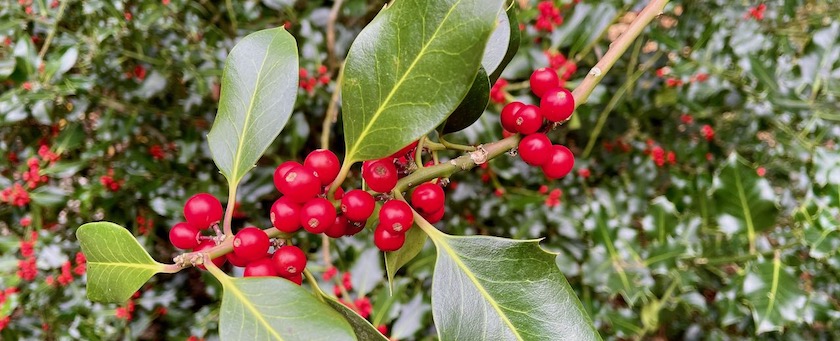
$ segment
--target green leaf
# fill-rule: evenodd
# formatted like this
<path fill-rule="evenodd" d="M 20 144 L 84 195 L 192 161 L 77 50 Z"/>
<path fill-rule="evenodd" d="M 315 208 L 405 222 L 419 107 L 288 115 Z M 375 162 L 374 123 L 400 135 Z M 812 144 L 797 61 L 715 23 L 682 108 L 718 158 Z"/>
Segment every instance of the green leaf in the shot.
<path fill-rule="evenodd" d="M 358 340 L 367 341 L 372 341 L 376 340 L 383 341 L 388 341 L 388 339 L 384 336 L 366 319 L 362 317 L 356 312 L 335 299 L 335 298 L 326 294 L 318 288 L 314 288 L 317 290 L 316 294 L 320 295 L 330 307 L 340 314 L 350 325 Z"/>
<path fill-rule="evenodd" d="M 118 225 L 108 222 L 86 223 L 77 229 L 76 235 L 87 261 L 87 297 L 93 301 L 111 303 L 118 303 L 126 301 L 145 283 L 155 274 L 162 271 L 164 265 L 157 262 L 147 253 L 128 230 Z"/>
<path fill-rule="evenodd" d="M 472 86 L 464 99 L 448 118 L 443 128 L 443 133 L 447 134 L 460 131 L 468 127 L 480 118 L 484 112 L 489 102 L 489 98 L 491 86 L 487 74 L 484 70 L 484 68 L 480 68 L 478 73 Z"/>
<path fill-rule="evenodd" d="M 441 340 L 480 340 L 489 338 L 493 340 L 601 340 L 598 334 L 576 295 L 555 263 L 556 256 L 544 251 L 536 240 L 521 241 L 481 236 L 466 237 L 450 236 L 436 231 L 430 235 L 438 250 L 432 289 L 433 316 Z"/>
<path fill-rule="evenodd" d="M 647 215 L 642 222 L 643 227 L 653 238 L 661 243 L 666 243 L 667 238 L 671 236 L 679 220 L 675 206 L 665 196 L 660 196 L 653 200 L 648 210 Z"/>
<path fill-rule="evenodd" d="M 755 236 L 757 232 L 763 231 L 773 226 L 779 211 L 776 205 L 776 196 L 768 181 L 758 176 L 755 170 L 740 163 L 737 154 L 732 153 L 714 179 L 713 187 L 715 203 L 718 215 L 717 222 L 723 232 L 730 234 L 746 231 L 751 245 L 754 245 Z"/>
<path fill-rule="evenodd" d="M 397 271 L 414 258 L 421 252 L 428 236 L 419 227 L 415 226 L 415 227 L 406 232 L 406 239 L 404 245 L 399 250 L 385 253 L 385 261 L 387 276 L 392 291 L 393 289 L 393 279 Z"/>
<path fill-rule="evenodd" d="M 803 213 L 806 219 L 804 226 L 803 241 L 809 248 L 809 255 L 814 258 L 824 259 L 833 254 L 840 248 L 840 222 L 836 217 L 836 211 L 827 209 L 820 209 L 816 215 L 812 216 L 807 212 Z"/>
<path fill-rule="evenodd" d="M 382 10 L 354 41 L 347 56 L 341 88 L 343 100 L 345 141 L 347 150 L 345 160 L 347 166 L 353 162 L 379 158 L 389 155 L 435 128 L 460 104 L 476 77 L 487 40 L 495 26 L 497 15 L 501 8 L 502 0 L 400 0 Z"/>
<path fill-rule="evenodd" d="M 806 301 L 806 295 L 798 286 L 799 282 L 795 276 L 790 273 L 787 266 L 781 262 L 778 255 L 770 262 L 763 262 L 753 267 L 744 280 L 743 291 L 747 298 L 747 303 L 751 308 L 756 327 L 756 334 L 774 331 L 783 331 L 785 326 L 791 322 L 799 323 L 802 318 L 801 310 Z"/>
<path fill-rule="evenodd" d="M 213 265 L 208 265 L 208 269 L 221 284 L 223 288 L 223 294 L 219 319 L 219 338 L 225 340 L 356 340 L 350 326 L 342 316 L 304 289 L 288 280 L 277 277 L 262 277 L 240 278 L 230 277 Z"/>
<path fill-rule="evenodd" d="M 255 164 L 287 123 L 293 109 L 298 87 L 298 67 L 297 46 L 294 38 L 282 28 L 275 28 L 252 33 L 241 40 L 228 55 L 223 73 L 221 93 L 218 113 L 208 137 L 208 142 L 216 165 L 231 184 L 238 184 L 242 178 Z"/>
<path fill-rule="evenodd" d="M 507 10 L 499 13 L 498 18 L 498 25 L 489 38 L 482 62 L 483 66 L 488 73 L 491 84 L 495 82 L 516 54 L 520 46 L 520 42 L 521 36 L 519 28 L 519 24 L 516 12 L 517 5 L 514 2 L 508 5 Z"/>

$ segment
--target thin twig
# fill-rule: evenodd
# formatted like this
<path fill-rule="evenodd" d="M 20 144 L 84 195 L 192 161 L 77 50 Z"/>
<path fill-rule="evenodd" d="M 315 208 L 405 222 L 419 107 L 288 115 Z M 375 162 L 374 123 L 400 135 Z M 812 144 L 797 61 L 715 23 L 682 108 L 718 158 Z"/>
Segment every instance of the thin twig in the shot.
<path fill-rule="evenodd" d="M 63 16 L 68 0 L 62 0 L 51 29 L 46 38 L 44 44 L 41 49 L 38 55 L 39 60 L 43 60 L 44 57 L 47 52 L 56 33 L 58 29 L 59 22 L 60 22 Z"/>
<path fill-rule="evenodd" d="M 327 61 L 328 67 L 332 70 L 334 70 L 338 64 L 338 59 L 335 53 L 335 23 L 338 17 L 343 1 L 344 0 L 335 0 L 330 11 L 326 27 L 326 35 Z"/>

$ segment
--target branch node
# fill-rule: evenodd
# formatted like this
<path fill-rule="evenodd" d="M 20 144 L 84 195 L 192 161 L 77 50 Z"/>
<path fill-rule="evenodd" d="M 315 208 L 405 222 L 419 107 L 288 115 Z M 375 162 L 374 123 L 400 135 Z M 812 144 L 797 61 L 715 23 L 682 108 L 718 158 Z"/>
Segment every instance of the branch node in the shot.
<path fill-rule="evenodd" d="M 470 158 L 476 165 L 480 165 L 487 162 L 489 154 L 487 150 L 485 149 L 483 145 L 479 145 L 476 150 L 476 151 L 470 153 Z"/>
<path fill-rule="evenodd" d="M 590 71 L 589 74 L 595 77 L 600 77 L 602 74 L 602 72 L 600 68 L 596 66 L 597 67 L 593 67 Z"/>

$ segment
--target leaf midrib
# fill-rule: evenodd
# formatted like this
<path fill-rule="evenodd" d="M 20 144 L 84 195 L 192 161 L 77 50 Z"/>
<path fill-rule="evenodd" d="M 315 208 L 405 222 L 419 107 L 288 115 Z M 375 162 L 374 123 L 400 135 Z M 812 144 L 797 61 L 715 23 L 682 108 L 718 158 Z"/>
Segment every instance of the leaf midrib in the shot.
<path fill-rule="evenodd" d="M 781 262 L 777 255 L 773 261 L 773 275 L 770 292 L 768 294 L 768 299 L 769 299 L 767 308 L 765 309 L 764 318 L 763 320 L 768 320 L 769 316 L 772 311 L 775 304 L 775 300 L 777 293 L 778 289 L 779 273 L 781 266 Z"/>
<path fill-rule="evenodd" d="M 458 0 L 449 10 L 443 18 L 438 26 L 427 42 L 423 46 L 406 71 L 402 75 L 398 81 L 391 89 L 383 102 L 382 102 L 374 113 L 371 120 L 366 124 L 355 143 L 347 154 L 349 160 L 354 160 L 359 146 L 362 140 L 364 140 L 373 124 L 380 116 L 396 92 L 407 78 L 420 59 L 424 56 L 426 50 L 436 38 L 440 30 L 449 18 L 454 9 L 460 5 L 463 0 Z"/>
<path fill-rule="evenodd" d="M 215 276 L 221 283 L 222 281 L 223 288 L 234 295 L 257 319 L 276 340 L 283 341 L 283 339 L 263 317 L 261 313 L 255 308 L 236 286 L 227 274 L 222 276 Z"/>
<path fill-rule="evenodd" d="M 439 254 L 441 247 L 449 254 L 451 259 L 461 268 L 466 276 L 471 280 L 478 290 L 481 295 L 485 297 L 488 302 L 496 311 L 502 321 L 506 324 L 517 339 L 517 340 L 524 341 L 524 340 L 510 320 L 507 317 L 497 303 L 481 284 L 468 267 L 461 260 L 445 239 L 445 236 L 439 236 L 438 238 L 432 237 L 433 241 L 438 241 L 440 242 L 435 244 L 439 246 L 438 251 Z"/>
<path fill-rule="evenodd" d="M 755 231 L 754 224 L 752 220 L 751 212 L 748 204 L 745 191 L 742 183 L 741 178 L 736 165 L 733 169 L 733 173 L 735 178 L 736 186 L 744 215 L 747 226 L 748 240 L 750 245 L 751 253 L 754 252 L 755 244 L 754 246 L 755 235 Z"/>
<path fill-rule="evenodd" d="M 239 170 L 241 160 L 240 158 L 243 147 L 245 136 L 245 131 L 249 125 L 256 97 L 260 84 L 264 79 L 262 72 L 268 58 L 271 47 L 274 43 L 278 35 L 273 35 L 268 45 L 266 46 L 264 56 L 257 74 L 257 81 L 254 87 L 254 90 L 251 95 L 248 108 L 245 113 L 245 121 L 243 122 L 242 131 L 239 135 L 236 150 L 233 161 L 231 179 L 229 179 L 231 185 L 238 182 Z"/>
<path fill-rule="evenodd" d="M 88 261 L 87 263 L 90 265 L 96 265 L 117 267 L 140 268 L 138 269 L 151 270 L 156 272 L 161 269 L 161 264 L 148 264 L 126 263 L 104 262 Z"/>

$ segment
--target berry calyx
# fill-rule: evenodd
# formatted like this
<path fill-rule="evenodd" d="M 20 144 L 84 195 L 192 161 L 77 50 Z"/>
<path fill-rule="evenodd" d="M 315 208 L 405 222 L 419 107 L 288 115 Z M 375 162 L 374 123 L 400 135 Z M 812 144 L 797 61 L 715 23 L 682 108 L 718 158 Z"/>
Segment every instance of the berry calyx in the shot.
<path fill-rule="evenodd" d="M 345 235 L 348 229 L 348 227 L 351 223 L 347 219 L 347 218 L 339 214 L 335 219 L 333 224 L 324 232 L 328 237 L 333 238 L 339 238 Z"/>
<path fill-rule="evenodd" d="M 504 130 L 511 132 L 517 132 L 516 118 L 515 116 L 518 111 L 525 107 L 524 103 L 516 101 L 517 102 L 512 102 L 504 106 L 500 114 L 500 122 Z"/>
<path fill-rule="evenodd" d="M 279 230 L 286 233 L 292 233 L 297 231 L 301 227 L 299 218 L 301 210 L 301 206 L 290 199 L 284 196 L 274 202 L 270 210 L 270 220 L 273 226 Z"/>
<path fill-rule="evenodd" d="M 558 179 L 563 177 L 570 173 L 574 166 L 574 155 L 567 147 L 560 145 L 554 145 L 546 162 L 542 165 L 542 169 L 546 177 L 553 179 Z"/>
<path fill-rule="evenodd" d="M 346 193 L 341 200 L 341 210 L 348 220 L 356 222 L 365 222 L 371 215 L 375 208 L 375 200 L 370 194 L 365 191 L 357 189 L 355 189 Z"/>
<path fill-rule="evenodd" d="M 295 202 L 300 203 L 304 203 L 318 195 L 321 189 L 321 185 L 320 181 L 313 170 L 304 166 L 295 166 L 290 168 L 282 178 L 279 184 L 280 192 Z"/>
<path fill-rule="evenodd" d="M 244 273 L 243 277 L 274 277 L 278 276 L 277 270 L 275 268 L 271 258 L 265 257 L 257 260 L 252 261 L 245 266 Z"/>
<path fill-rule="evenodd" d="M 560 86 L 560 79 L 555 70 L 547 68 L 541 68 L 534 71 L 530 77 L 530 84 L 532 92 L 538 97 L 542 97 L 549 90 Z"/>
<path fill-rule="evenodd" d="M 362 174 L 366 184 L 373 190 L 380 193 L 386 193 L 391 191 L 396 185 L 398 178 L 397 170 L 391 159 L 381 159 L 379 160 L 364 162 Z"/>
<path fill-rule="evenodd" d="M 543 116 L 550 121 L 555 122 L 562 122 L 567 120 L 572 114 L 575 108 L 575 103 L 573 95 L 568 89 L 562 88 L 554 88 L 547 91 L 542 98 L 540 102 L 540 109 Z"/>
<path fill-rule="evenodd" d="M 404 233 L 410 229 L 413 223 L 413 217 L 411 209 L 409 205 L 403 201 L 397 200 L 390 200 L 383 205 L 379 212 L 379 228 L 384 228 L 390 233 L 395 233 L 399 234 Z"/>
<path fill-rule="evenodd" d="M 374 232 L 374 244 L 382 251 L 387 252 L 391 252 L 399 250 L 405 242 L 405 234 L 401 233 L 391 233 L 386 229 L 378 225 Z"/>
<path fill-rule="evenodd" d="M 541 166 L 546 162 L 552 150 L 552 144 L 546 134 L 537 133 L 525 136 L 519 143 L 518 152 L 523 161 L 532 166 Z"/>
<path fill-rule="evenodd" d="M 283 180 L 284 177 L 287 172 L 296 166 L 302 166 L 301 164 L 295 161 L 286 161 L 282 163 L 276 168 L 273 176 L 273 180 L 274 184 L 278 191 L 282 192 L 280 184 Z"/>
<path fill-rule="evenodd" d="M 265 257 L 270 245 L 270 240 L 267 234 L 259 228 L 253 227 L 246 227 L 236 233 L 233 242 L 233 251 L 240 259 L 246 262 L 250 262 Z"/>
<path fill-rule="evenodd" d="M 222 219 L 222 206 L 218 199 L 207 193 L 199 193 L 189 198 L 185 203 L 183 211 L 185 218 L 189 224 L 198 229 L 208 229 L 212 224 L 217 223 Z"/>
<path fill-rule="evenodd" d="M 543 123 L 543 117 L 538 106 L 531 105 L 526 105 L 515 114 L 515 119 L 516 131 L 526 135 L 535 133 L 539 130 Z"/>
<path fill-rule="evenodd" d="M 306 266 L 307 260 L 305 253 L 298 247 L 289 245 L 285 245 L 277 249 L 271 259 L 277 272 L 280 276 L 288 278 L 302 273 Z"/>
<path fill-rule="evenodd" d="M 336 216 L 335 210 L 331 202 L 323 198 L 314 198 L 305 203 L 302 207 L 299 218 L 300 223 L 306 231 L 316 234 L 325 232 L 334 223 Z"/>
<path fill-rule="evenodd" d="M 304 166 L 314 170 L 317 174 L 322 185 L 326 186 L 333 182 L 339 173 L 341 165 L 336 155 L 332 151 L 325 149 L 319 149 L 310 153 L 305 159 L 303 164 Z"/>
<path fill-rule="evenodd" d="M 200 232 L 198 229 L 187 223 L 183 222 L 179 222 L 172 227 L 169 232 L 169 238 L 172 245 L 180 249 L 186 249 L 184 250 L 192 249 L 199 245 L 198 237 Z"/>
<path fill-rule="evenodd" d="M 212 248 L 216 246 L 215 242 L 211 240 L 207 240 L 199 244 L 193 251 L 196 252 L 200 252 Z M 211 260 L 216 267 L 220 267 L 224 264 L 226 260 L 226 256 L 219 256 Z M 206 267 L 202 264 L 196 266 L 202 270 L 206 270 Z"/>
<path fill-rule="evenodd" d="M 439 185 L 431 183 L 423 183 L 414 190 L 411 195 L 411 204 L 419 213 L 433 213 L 443 208 L 445 196 L 443 190 Z"/>

